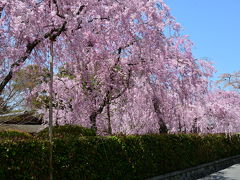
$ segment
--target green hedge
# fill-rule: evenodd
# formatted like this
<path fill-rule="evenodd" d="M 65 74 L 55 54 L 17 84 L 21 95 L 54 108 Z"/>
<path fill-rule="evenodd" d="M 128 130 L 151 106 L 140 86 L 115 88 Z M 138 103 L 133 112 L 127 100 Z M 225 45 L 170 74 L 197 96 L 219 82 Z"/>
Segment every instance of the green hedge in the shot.
<path fill-rule="evenodd" d="M 208 135 L 202 136 L 178 134 L 180 135 L 154 135 L 132 136 L 116 136 L 106 137 L 92 136 L 75 138 L 71 139 L 67 138 L 62 139 L 58 138 L 54 140 L 53 154 L 54 180 L 86 180 L 111 180 L 145 179 L 149 177 L 162 174 L 173 171 L 187 168 L 219 159 L 240 154 L 240 140 L 237 135 L 229 137 L 222 135 Z M 13 142 L 8 140 L 0 141 L 0 179 L 19 180 L 29 179 L 48 180 L 48 166 L 49 144 L 47 141 L 39 140 L 32 138 Z"/>
<path fill-rule="evenodd" d="M 76 125 L 66 125 L 62 126 L 54 126 L 52 129 L 54 139 L 55 138 L 64 138 L 73 139 L 78 138 L 82 136 L 96 136 L 96 132 L 94 130 L 80 126 Z M 48 139 L 49 137 L 49 129 L 48 127 L 38 133 L 36 136 L 37 137 L 43 139 Z"/>
<path fill-rule="evenodd" d="M 13 140 L 19 140 L 32 138 L 32 135 L 26 132 L 24 132 L 16 130 L 3 130 L 5 131 L 0 131 L 0 140 L 8 140 L 6 139 Z"/>

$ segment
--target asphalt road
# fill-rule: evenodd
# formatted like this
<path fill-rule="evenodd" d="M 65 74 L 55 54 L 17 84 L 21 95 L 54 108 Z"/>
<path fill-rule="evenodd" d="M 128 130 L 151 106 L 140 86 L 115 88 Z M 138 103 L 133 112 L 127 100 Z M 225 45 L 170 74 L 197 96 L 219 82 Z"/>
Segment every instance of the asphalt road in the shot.
<path fill-rule="evenodd" d="M 226 169 L 219 171 L 208 176 L 204 178 L 198 179 L 199 180 L 240 180 L 240 164 L 236 164 L 238 165 L 234 165 Z"/>

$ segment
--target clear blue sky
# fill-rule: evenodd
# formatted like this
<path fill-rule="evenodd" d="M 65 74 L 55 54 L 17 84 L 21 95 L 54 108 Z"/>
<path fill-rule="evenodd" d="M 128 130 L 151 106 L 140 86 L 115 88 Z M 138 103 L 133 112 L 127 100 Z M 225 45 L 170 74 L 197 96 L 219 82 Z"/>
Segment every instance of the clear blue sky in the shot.
<path fill-rule="evenodd" d="M 172 15 L 176 18 L 177 22 L 181 24 L 184 29 L 183 33 L 189 35 L 194 44 L 193 53 L 196 58 L 201 58 L 205 57 L 214 63 L 217 72 L 214 79 L 220 74 L 225 73 L 231 73 L 240 70 L 240 0 L 164 0 L 165 3 L 170 7 Z"/>

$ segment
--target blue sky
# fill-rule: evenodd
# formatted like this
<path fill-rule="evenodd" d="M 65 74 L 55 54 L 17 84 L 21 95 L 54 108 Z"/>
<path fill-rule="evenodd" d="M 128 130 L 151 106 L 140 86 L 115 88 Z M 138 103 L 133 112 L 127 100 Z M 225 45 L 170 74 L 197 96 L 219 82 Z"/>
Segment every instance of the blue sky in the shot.
<path fill-rule="evenodd" d="M 196 58 L 207 58 L 214 63 L 215 68 L 218 72 L 215 74 L 214 79 L 218 76 L 223 73 L 231 73 L 240 70 L 240 0 L 164 0 L 165 3 L 170 7 L 172 15 L 176 18 L 177 22 L 181 24 L 184 29 L 182 34 L 188 34 L 193 42 L 194 44 L 193 53 Z"/>

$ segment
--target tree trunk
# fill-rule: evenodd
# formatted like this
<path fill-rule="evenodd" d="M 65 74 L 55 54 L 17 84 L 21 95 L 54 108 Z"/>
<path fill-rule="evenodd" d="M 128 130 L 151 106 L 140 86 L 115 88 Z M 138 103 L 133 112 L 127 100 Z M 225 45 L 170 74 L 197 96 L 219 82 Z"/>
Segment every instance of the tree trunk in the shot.
<path fill-rule="evenodd" d="M 110 109 L 110 104 L 108 104 L 107 107 L 107 112 L 108 126 L 108 134 L 111 135 L 112 133 L 111 122 Z"/>
<path fill-rule="evenodd" d="M 153 104 L 155 113 L 157 114 L 158 121 L 159 127 L 159 131 L 160 135 L 162 133 L 167 133 L 168 131 L 167 127 L 163 119 L 162 118 L 160 108 L 159 109 L 160 104 L 159 100 L 155 95 L 152 99 Z"/>
<path fill-rule="evenodd" d="M 180 116 L 178 116 L 178 123 L 179 127 L 178 128 L 178 132 L 182 132 L 182 125 L 180 120 Z"/>
<path fill-rule="evenodd" d="M 51 41 L 50 44 L 50 74 L 49 91 L 50 98 L 49 105 L 49 133 L 50 149 L 49 165 L 50 175 L 50 180 L 54 179 L 53 178 L 53 162 L 52 164 L 53 158 L 53 139 L 52 141 L 53 135 L 52 131 L 53 125 L 53 59 L 54 56 L 53 51 L 53 41 Z"/>
<path fill-rule="evenodd" d="M 96 132 L 97 130 L 96 119 L 99 114 L 101 114 L 105 106 L 107 105 L 108 101 L 107 101 L 109 94 L 109 92 L 107 92 L 105 97 L 103 101 L 100 105 L 98 109 L 96 111 L 92 112 L 92 114 L 90 116 L 91 129 L 95 130 Z"/>
<path fill-rule="evenodd" d="M 198 133 L 197 120 L 197 118 L 195 118 L 193 122 L 192 128 L 191 132 L 194 133 Z"/>
<path fill-rule="evenodd" d="M 91 128 L 92 129 L 95 131 L 97 131 L 96 120 L 96 118 L 98 114 L 97 112 L 93 112 L 90 116 Z"/>

